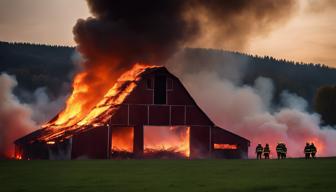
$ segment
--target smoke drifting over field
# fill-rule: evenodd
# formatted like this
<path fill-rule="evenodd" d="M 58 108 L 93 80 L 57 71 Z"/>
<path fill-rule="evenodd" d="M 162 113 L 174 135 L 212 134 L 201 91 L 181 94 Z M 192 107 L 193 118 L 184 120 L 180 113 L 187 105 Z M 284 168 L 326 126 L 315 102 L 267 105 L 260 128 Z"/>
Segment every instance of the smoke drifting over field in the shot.
<path fill-rule="evenodd" d="M 14 147 L 13 142 L 20 137 L 36 129 L 36 125 L 31 119 L 32 112 L 30 108 L 25 105 L 20 103 L 17 98 L 13 95 L 12 91 L 17 84 L 15 78 L 6 74 L 1 74 L 0 77 L 0 159 L 6 157 L 12 157 L 13 155 Z"/>
<path fill-rule="evenodd" d="M 41 88 L 36 89 L 31 96 L 32 97 L 32 101 L 27 104 L 32 110 L 32 117 L 31 117 L 33 121 L 40 125 L 44 123 L 52 118 L 63 108 L 64 108 L 64 102 L 65 102 L 68 95 L 66 94 L 61 95 L 55 99 L 51 99 L 48 95 L 45 87 L 41 87 Z"/>
<path fill-rule="evenodd" d="M 224 128 L 247 138 L 251 141 L 251 145 L 249 153 L 250 158 L 254 156 L 255 148 L 258 143 L 264 144 L 269 143 L 271 148 L 271 155 L 275 158 L 275 147 L 278 141 L 287 143 L 289 157 L 299 157 L 303 156 L 303 149 L 306 142 L 314 142 L 318 149 L 318 155 L 323 156 L 336 156 L 336 150 L 334 146 L 336 145 L 336 130 L 329 127 L 320 127 L 320 118 L 318 114 L 306 112 L 307 103 L 304 99 L 287 91 L 283 91 L 281 95 L 281 102 L 280 106 L 272 103 L 274 87 L 271 79 L 262 77 L 257 78 L 253 86 L 241 85 L 239 78 L 244 75 L 244 61 L 236 61 L 236 65 L 226 63 L 235 61 L 223 61 L 218 57 L 198 57 L 198 62 L 187 57 L 182 52 L 173 59 L 168 63 L 168 68 L 181 79 L 184 84 L 199 105 L 210 117 L 215 123 Z M 221 70 L 224 68 L 228 70 Z"/>
<path fill-rule="evenodd" d="M 38 129 L 40 125 L 44 123 L 51 118 L 64 107 L 65 95 L 59 97 L 55 99 L 50 99 L 47 93 L 45 88 L 38 88 L 32 93 L 25 91 L 19 91 L 27 99 L 31 102 L 23 103 L 14 95 L 13 91 L 18 85 L 17 81 L 14 76 L 11 76 L 3 72 L 0 76 L 0 158 L 8 158 L 13 157 L 14 153 L 14 147 L 13 142 L 17 139 L 29 133 Z"/>

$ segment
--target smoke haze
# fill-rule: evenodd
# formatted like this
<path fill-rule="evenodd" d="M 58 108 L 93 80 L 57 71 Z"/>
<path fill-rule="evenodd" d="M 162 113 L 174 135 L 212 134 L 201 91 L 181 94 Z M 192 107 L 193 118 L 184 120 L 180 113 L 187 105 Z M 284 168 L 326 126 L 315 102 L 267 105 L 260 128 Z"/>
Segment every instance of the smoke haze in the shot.
<path fill-rule="evenodd" d="M 47 93 L 46 88 L 43 87 L 36 89 L 32 95 L 33 99 L 34 100 L 27 105 L 32 109 L 32 120 L 38 124 L 39 125 L 41 125 L 52 118 L 63 108 L 64 108 L 64 104 L 68 95 L 62 95 L 54 99 L 50 99 L 50 98 Z"/>
<path fill-rule="evenodd" d="M 313 13 L 320 13 L 326 11 L 335 10 L 336 8 L 336 1 L 332 0 L 309 0 L 307 5 L 306 10 Z"/>
<path fill-rule="evenodd" d="M 12 92 L 17 83 L 14 77 L 8 75 L 4 73 L 0 75 L 0 158 L 8 157 L 12 157 L 14 154 L 14 147 L 13 142 L 20 137 L 36 129 L 37 127 L 35 123 L 31 119 L 32 111 L 28 106 L 21 103 L 19 101 L 13 94 Z"/>
<path fill-rule="evenodd" d="M 281 105 L 272 103 L 273 97 L 274 87 L 271 79 L 262 77 L 257 78 L 253 86 L 241 85 L 239 79 L 245 71 L 240 69 L 244 64 L 237 60 L 237 65 L 229 65 L 219 57 L 216 61 L 215 56 L 208 59 L 198 58 L 199 62 L 196 68 L 189 67 L 194 64 L 192 59 L 188 61 L 188 56 L 184 56 L 182 52 L 178 56 L 168 62 L 167 67 L 176 75 L 177 75 L 200 106 L 209 116 L 215 123 L 223 128 L 238 134 L 250 140 L 249 157 L 254 157 L 255 148 L 258 143 L 265 145 L 266 143 L 270 144 L 272 157 L 276 157 L 275 148 L 278 142 L 286 142 L 289 157 L 302 157 L 304 147 L 306 142 L 314 142 L 318 149 L 318 156 L 336 156 L 336 150 L 334 147 L 336 144 L 336 130 L 329 127 L 320 127 L 321 121 L 319 115 L 314 113 L 310 113 L 306 111 L 307 103 L 304 99 L 287 91 L 283 91 L 281 95 Z M 221 61 L 224 68 L 232 67 L 227 71 L 234 71 L 238 78 L 233 78 L 232 75 L 225 79 L 226 73 L 219 64 Z"/>
<path fill-rule="evenodd" d="M 13 91 L 18 85 L 18 84 L 14 76 L 11 76 L 3 72 L 0 76 L 0 158 L 6 158 L 13 157 L 14 153 L 14 147 L 13 142 L 23 136 L 38 129 L 43 123 L 52 118 L 63 108 L 67 95 L 63 95 L 57 98 L 52 99 L 48 96 L 46 88 L 38 88 L 32 93 L 23 90 L 19 91 L 30 102 L 23 103 L 14 95 Z"/>
<path fill-rule="evenodd" d="M 87 0 L 88 6 L 93 16 L 86 19 L 80 19 L 74 27 L 73 32 L 80 51 L 89 61 L 85 63 L 85 67 L 100 64 L 99 59 L 107 59 L 103 56 L 107 56 L 114 59 L 120 67 L 126 67 L 136 62 L 141 62 L 160 65 L 163 61 L 180 48 L 186 45 L 194 45 L 202 42 L 203 48 L 206 39 L 206 45 L 213 46 L 219 43 L 227 48 L 243 47 L 248 41 L 253 36 L 266 33 L 271 30 L 274 26 L 287 20 L 295 10 L 296 6 L 296 0 L 230 0 L 226 1 L 216 0 L 163 0 L 159 1 L 153 0 L 132 1 L 128 0 Z"/>
<path fill-rule="evenodd" d="M 187 17 L 188 19 L 196 22 L 200 29 L 196 41 L 186 41 L 187 45 L 193 47 L 200 47 L 217 48 L 235 50 L 243 50 L 248 46 L 251 39 L 262 35 L 266 35 L 275 28 L 284 24 L 288 21 L 298 8 L 298 2 L 295 0 L 275 0 L 271 1 L 267 0 L 231 0 L 227 1 L 215 0 L 191 0 L 188 2 Z"/>

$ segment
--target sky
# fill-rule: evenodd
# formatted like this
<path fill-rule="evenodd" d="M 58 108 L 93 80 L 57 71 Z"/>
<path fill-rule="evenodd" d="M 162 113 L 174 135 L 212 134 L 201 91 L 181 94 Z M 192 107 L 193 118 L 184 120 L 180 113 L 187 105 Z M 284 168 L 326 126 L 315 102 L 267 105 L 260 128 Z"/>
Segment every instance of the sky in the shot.
<path fill-rule="evenodd" d="M 298 0 L 299 4 L 298 9 L 292 17 L 284 24 L 275 28 L 267 34 L 258 35 L 252 39 L 244 50 L 239 50 L 250 54 L 269 55 L 278 58 L 282 58 L 291 60 L 325 64 L 336 68 L 336 0 Z M 45 44 L 76 46 L 73 38 L 72 29 L 78 18 L 86 18 L 91 15 L 84 0 L 0 0 L 0 41 L 21 42 L 27 42 Z"/>

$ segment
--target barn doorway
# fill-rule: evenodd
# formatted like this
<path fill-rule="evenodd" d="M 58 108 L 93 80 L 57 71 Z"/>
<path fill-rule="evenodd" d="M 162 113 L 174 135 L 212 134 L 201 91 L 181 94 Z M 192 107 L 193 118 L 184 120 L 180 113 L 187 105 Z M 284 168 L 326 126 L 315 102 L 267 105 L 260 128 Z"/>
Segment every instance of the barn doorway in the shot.
<path fill-rule="evenodd" d="M 114 158 L 123 158 L 132 157 L 133 155 L 134 149 L 134 127 L 112 127 L 111 144 L 111 157 Z"/>
<path fill-rule="evenodd" d="M 144 126 L 144 156 L 150 158 L 188 158 L 190 154 L 190 127 L 184 126 Z"/>

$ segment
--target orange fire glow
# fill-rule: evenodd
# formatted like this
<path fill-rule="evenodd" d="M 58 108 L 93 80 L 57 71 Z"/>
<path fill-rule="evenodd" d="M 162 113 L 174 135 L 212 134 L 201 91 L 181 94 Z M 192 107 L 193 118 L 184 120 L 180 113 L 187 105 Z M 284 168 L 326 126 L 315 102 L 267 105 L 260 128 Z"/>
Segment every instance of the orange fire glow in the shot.
<path fill-rule="evenodd" d="M 313 143 L 317 149 L 317 153 L 319 154 L 323 154 L 325 149 L 325 143 L 317 138 L 311 138 L 306 141 L 311 144 Z"/>
<path fill-rule="evenodd" d="M 66 106 L 65 110 L 60 113 L 59 116 L 55 122 L 56 125 L 71 125 L 71 123 L 75 122 L 77 118 L 80 118 L 84 112 L 84 102 L 79 100 L 77 100 L 78 95 L 79 95 L 88 91 L 88 85 L 86 84 L 81 83 L 86 75 L 86 71 L 77 75 L 74 80 L 73 87 L 73 92 L 71 96 L 67 99 Z"/>
<path fill-rule="evenodd" d="M 119 127 L 112 130 L 112 151 L 131 152 L 133 152 L 133 146 L 134 134 L 133 127 Z"/>
<path fill-rule="evenodd" d="M 47 143 L 48 145 L 52 145 L 55 144 L 55 141 L 48 141 Z"/>
<path fill-rule="evenodd" d="M 185 157 L 189 157 L 190 155 L 190 148 L 189 144 L 190 138 L 190 128 L 188 127 L 172 126 L 171 127 L 165 126 L 145 126 L 144 129 L 144 150 L 145 154 L 150 152 L 161 151 L 167 151 L 171 152 L 180 153 L 184 155 Z"/>
<path fill-rule="evenodd" d="M 20 154 L 16 154 L 14 158 L 17 160 L 22 160 L 22 155 Z"/>
<path fill-rule="evenodd" d="M 93 120 L 104 112 L 113 105 L 117 105 L 121 104 L 128 95 L 136 86 L 136 82 L 139 75 L 145 70 L 149 68 L 153 68 L 158 66 L 139 64 L 135 64 L 132 68 L 121 75 L 117 80 L 112 88 L 108 89 L 104 88 L 109 91 L 107 91 L 104 96 L 95 94 L 96 91 L 93 85 L 86 83 L 85 79 L 87 75 L 87 72 L 83 72 L 77 75 L 74 80 L 72 93 L 66 102 L 66 106 L 64 110 L 58 115 L 56 119 L 42 126 L 45 127 L 62 128 L 77 125 L 81 126 L 90 124 Z M 101 76 L 106 76 L 105 72 L 102 70 L 97 70 L 97 73 L 105 74 Z M 106 83 L 106 86 L 110 86 L 110 83 Z M 126 84 L 127 86 L 125 87 L 125 82 L 130 82 Z"/>
<path fill-rule="evenodd" d="M 238 146 L 235 144 L 216 144 L 215 142 L 214 147 L 214 149 L 218 149 L 229 150 L 234 150 L 238 149 Z"/>

